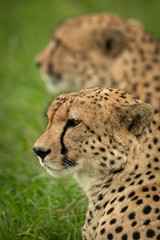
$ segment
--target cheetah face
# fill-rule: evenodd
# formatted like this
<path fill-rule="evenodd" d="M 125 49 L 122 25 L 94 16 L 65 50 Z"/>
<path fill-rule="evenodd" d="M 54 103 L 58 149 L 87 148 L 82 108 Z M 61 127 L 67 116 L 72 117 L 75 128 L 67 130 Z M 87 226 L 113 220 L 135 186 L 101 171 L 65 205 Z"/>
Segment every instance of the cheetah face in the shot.
<path fill-rule="evenodd" d="M 118 171 L 124 168 L 127 160 L 132 153 L 136 154 L 137 142 L 137 135 L 140 135 L 146 125 L 151 117 L 151 108 L 146 104 L 141 104 L 129 95 L 121 91 L 109 89 L 102 89 L 96 88 L 94 89 L 88 89 L 76 93 L 64 94 L 53 101 L 49 108 L 47 113 L 48 125 L 45 131 L 39 139 L 35 142 L 34 150 L 39 157 L 40 163 L 48 172 L 54 176 L 61 176 L 79 172 L 82 171 L 91 176 L 105 176 L 110 172 Z M 126 105 L 126 97 L 128 103 Z"/>
<path fill-rule="evenodd" d="M 98 14 L 100 15 L 87 16 L 83 16 L 73 19 L 67 20 L 55 29 L 52 35 L 52 39 L 43 51 L 37 56 L 37 66 L 39 66 L 44 80 L 45 80 L 47 87 L 50 91 L 59 91 L 74 87 L 85 88 L 100 86 L 119 88 L 123 88 L 128 83 L 129 79 L 124 76 L 124 68 L 126 64 L 124 65 L 123 60 L 131 57 L 135 53 L 130 53 L 130 48 L 127 31 L 132 32 L 138 29 L 141 32 L 141 27 L 115 16 L 104 14 L 106 15 Z M 121 79 L 125 79 L 124 83 Z"/>

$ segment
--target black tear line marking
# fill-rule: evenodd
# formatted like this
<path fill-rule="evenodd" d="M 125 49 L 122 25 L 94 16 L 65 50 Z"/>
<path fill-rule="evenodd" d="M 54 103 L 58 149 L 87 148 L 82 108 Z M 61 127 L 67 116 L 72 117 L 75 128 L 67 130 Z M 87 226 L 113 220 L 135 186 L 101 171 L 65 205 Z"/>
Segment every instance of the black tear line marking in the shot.
<path fill-rule="evenodd" d="M 70 121 L 68 121 L 64 127 L 63 131 L 60 138 L 60 142 L 62 146 L 61 153 L 61 154 L 65 155 L 68 151 L 65 145 L 64 146 L 63 138 L 64 140 L 64 136 L 66 132 L 69 127 L 73 127 L 72 122 Z"/>
<path fill-rule="evenodd" d="M 64 128 L 60 138 L 60 142 L 62 147 L 61 150 L 61 154 L 65 155 L 68 151 L 64 144 L 63 140 L 64 138 L 64 136 L 66 132 L 68 127 L 67 124 L 66 124 Z"/>
<path fill-rule="evenodd" d="M 55 53 L 61 43 L 61 40 L 60 39 L 56 39 L 55 42 L 55 46 L 51 49 L 50 53 L 50 57 L 52 57 Z"/>

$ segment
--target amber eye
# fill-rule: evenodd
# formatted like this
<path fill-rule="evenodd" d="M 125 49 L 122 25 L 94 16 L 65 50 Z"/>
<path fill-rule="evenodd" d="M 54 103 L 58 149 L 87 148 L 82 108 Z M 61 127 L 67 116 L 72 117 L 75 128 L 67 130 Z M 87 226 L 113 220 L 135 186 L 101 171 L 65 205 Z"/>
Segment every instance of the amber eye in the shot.
<path fill-rule="evenodd" d="M 73 125 L 76 126 L 80 124 L 81 122 L 81 120 L 71 120 L 73 121 Z"/>
<path fill-rule="evenodd" d="M 70 127 L 74 127 L 80 124 L 81 122 L 81 120 L 69 119 L 67 124 L 69 128 Z"/>

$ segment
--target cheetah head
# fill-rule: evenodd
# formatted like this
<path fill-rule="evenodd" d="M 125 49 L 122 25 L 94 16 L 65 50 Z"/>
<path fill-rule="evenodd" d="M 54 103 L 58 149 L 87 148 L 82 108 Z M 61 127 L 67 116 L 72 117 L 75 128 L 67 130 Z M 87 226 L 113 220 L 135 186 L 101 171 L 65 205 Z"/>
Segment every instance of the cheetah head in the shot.
<path fill-rule="evenodd" d="M 36 142 L 33 148 L 39 158 L 40 163 L 52 176 L 62 176 L 74 173 L 76 174 L 84 173 L 88 176 L 93 177 L 106 177 L 109 173 L 118 171 L 123 169 L 130 160 L 136 154 L 136 150 L 138 147 L 138 139 L 143 133 L 144 129 L 151 120 L 152 118 L 152 110 L 150 105 L 136 100 L 130 95 L 120 90 L 94 88 L 68 94 L 64 94 L 55 99 L 50 105 L 47 113 L 48 123 L 47 127 L 45 131 Z"/>
<path fill-rule="evenodd" d="M 92 15 L 82 16 L 72 19 L 66 20 L 53 31 L 52 39 L 43 51 L 38 56 L 36 60 L 47 86 L 50 91 L 61 91 L 72 87 L 86 88 L 99 86 L 100 87 L 104 87 L 123 88 L 130 80 L 126 74 L 124 61 L 130 61 L 137 53 L 132 50 L 138 48 L 139 49 L 138 37 L 142 34 L 143 30 L 141 25 L 135 21 L 128 21 L 116 16 L 107 14 L 99 14 L 97 15 Z"/>

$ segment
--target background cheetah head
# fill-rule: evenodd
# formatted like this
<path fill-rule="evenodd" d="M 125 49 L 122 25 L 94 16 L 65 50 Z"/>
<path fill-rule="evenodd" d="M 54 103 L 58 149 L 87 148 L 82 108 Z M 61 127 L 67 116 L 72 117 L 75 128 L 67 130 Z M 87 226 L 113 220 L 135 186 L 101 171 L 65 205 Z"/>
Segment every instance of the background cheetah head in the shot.
<path fill-rule="evenodd" d="M 66 20 L 53 31 L 52 39 L 43 51 L 39 55 L 37 58 L 37 66 L 39 66 L 42 74 L 47 86 L 50 91 L 64 90 L 68 88 L 78 87 L 82 88 L 95 87 L 97 86 L 102 87 L 106 87 L 121 88 L 125 87 L 128 82 L 135 82 L 135 76 L 129 76 L 126 70 L 126 65 L 128 61 L 133 62 L 139 53 L 141 37 L 142 39 L 144 33 L 142 27 L 139 22 L 133 21 L 128 21 L 116 16 L 107 14 L 98 14 L 96 15 L 90 15 L 82 16 L 72 19 Z"/>

